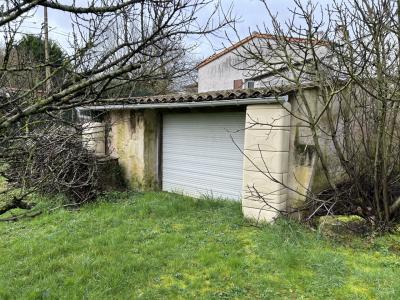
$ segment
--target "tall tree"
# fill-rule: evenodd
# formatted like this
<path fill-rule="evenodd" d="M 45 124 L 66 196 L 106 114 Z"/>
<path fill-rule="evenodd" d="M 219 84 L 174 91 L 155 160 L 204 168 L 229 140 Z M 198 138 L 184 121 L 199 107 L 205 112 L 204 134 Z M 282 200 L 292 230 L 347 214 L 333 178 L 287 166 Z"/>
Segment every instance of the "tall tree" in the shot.
<path fill-rule="evenodd" d="M 27 65 L 34 66 L 38 66 L 42 65 L 43 67 L 35 70 L 20 72 L 18 73 L 19 81 L 26 89 L 33 88 L 37 84 L 45 79 L 46 74 L 45 69 L 46 60 L 45 59 L 45 41 L 39 36 L 31 34 L 26 34 L 22 39 L 18 41 L 15 47 L 14 56 L 16 66 L 22 69 Z M 60 46 L 55 41 L 49 40 L 49 60 L 48 64 L 51 66 L 51 70 L 62 67 L 66 60 L 66 55 Z M 63 76 L 65 72 L 60 72 L 51 78 L 51 82 L 56 85 L 59 85 L 62 81 Z M 21 76 L 25 80 L 21 82 Z M 10 82 L 11 86 L 14 83 Z"/>
<path fill-rule="evenodd" d="M 45 53 L 44 40 L 39 36 L 31 34 L 27 34 L 18 42 L 16 46 L 17 52 L 18 57 L 20 58 L 18 62 L 21 64 L 35 63 L 38 64 L 40 63 L 45 64 Z M 54 67 L 58 67 L 62 66 L 64 60 L 66 55 L 59 45 L 55 41 L 49 40 L 49 64 Z"/>

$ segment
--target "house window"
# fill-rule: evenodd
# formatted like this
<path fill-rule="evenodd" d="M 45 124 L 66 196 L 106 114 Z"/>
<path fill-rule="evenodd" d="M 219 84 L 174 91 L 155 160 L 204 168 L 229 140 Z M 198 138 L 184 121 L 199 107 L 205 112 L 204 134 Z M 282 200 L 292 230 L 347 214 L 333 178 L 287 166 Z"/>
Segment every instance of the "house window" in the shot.
<path fill-rule="evenodd" d="M 234 80 L 234 87 L 232 88 L 237 89 L 242 89 L 243 87 L 243 80 L 241 79 L 237 80 Z"/>
<path fill-rule="evenodd" d="M 251 89 L 255 88 L 255 82 L 253 81 L 247 81 L 246 84 L 246 88 L 251 88 Z"/>

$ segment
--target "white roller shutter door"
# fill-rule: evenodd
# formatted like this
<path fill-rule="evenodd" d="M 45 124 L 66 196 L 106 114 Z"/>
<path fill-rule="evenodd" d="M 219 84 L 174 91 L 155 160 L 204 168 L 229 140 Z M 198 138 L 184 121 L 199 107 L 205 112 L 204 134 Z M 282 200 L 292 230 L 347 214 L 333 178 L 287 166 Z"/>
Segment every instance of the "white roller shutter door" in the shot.
<path fill-rule="evenodd" d="M 198 197 L 204 195 L 220 198 L 239 200 L 241 196 L 243 165 L 243 155 L 237 146 L 243 151 L 244 139 L 245 112 L 226 112 L 222 113 L 172 113 L 163 115 L 162 160 L 162 180 L 163 190 L 182 193 Z M 231 136 L 235 142 L 232 141 Z"/>

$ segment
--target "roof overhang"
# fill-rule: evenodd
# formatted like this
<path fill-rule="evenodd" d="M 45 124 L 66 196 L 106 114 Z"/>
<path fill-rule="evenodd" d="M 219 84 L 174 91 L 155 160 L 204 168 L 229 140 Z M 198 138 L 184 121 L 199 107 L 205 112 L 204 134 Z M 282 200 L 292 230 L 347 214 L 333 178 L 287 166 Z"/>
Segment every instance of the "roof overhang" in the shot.
<path fill-rule="evenodd" d="M 130 110 L 153 109 L 170 109 L 185 108 L 208 107 L 240 106 L 255 104 L 274 104 L 283 103 L 288 101 L 288 95 L 273 97 L 251 98 L 238 99 L 220 100 L 215 100 L 196 102 L 181 102 L 149 103 L 127 104 L 111 104 L 83 106 L 77 109 L 85 111 L 88 110 Z"/>
<path fill-rule="evenodd" d="M 240 106 L 254 104 L 268 104 L 284 102 L 288 101 L 289 97 L 297 93 L 298 87 L 295 85 L 278 85 L 270 88 L 242 89 L 234 90 L 213 91 L 198 93 L 184 93 L 164 95 L 142 96 L 119 98 L 99 99 L 95 101 L 86 100 L 78 110 L 101 110 L 150 109 L 163 109 L 205 107 Z M 311 89 L 317 87 L 312 83 L 306 83 L 302 85 L 302 89 Z"/>

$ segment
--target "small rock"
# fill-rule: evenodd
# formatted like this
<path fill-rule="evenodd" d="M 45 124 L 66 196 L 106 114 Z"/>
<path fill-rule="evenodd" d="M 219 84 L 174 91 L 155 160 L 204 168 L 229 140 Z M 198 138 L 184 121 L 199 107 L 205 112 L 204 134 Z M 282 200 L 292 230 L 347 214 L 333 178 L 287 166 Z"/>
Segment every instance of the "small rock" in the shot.
<path fill-rule="evenodd" d="M 324 216 L 316 218 L 316 224 L 319 231 L 324 235 L 332 237 L 346 235 L 359 234 L 363 234 L 367 233 L 369 229 L 366 220 L 356 215 L 340 215 L 336 216 Z"/>

